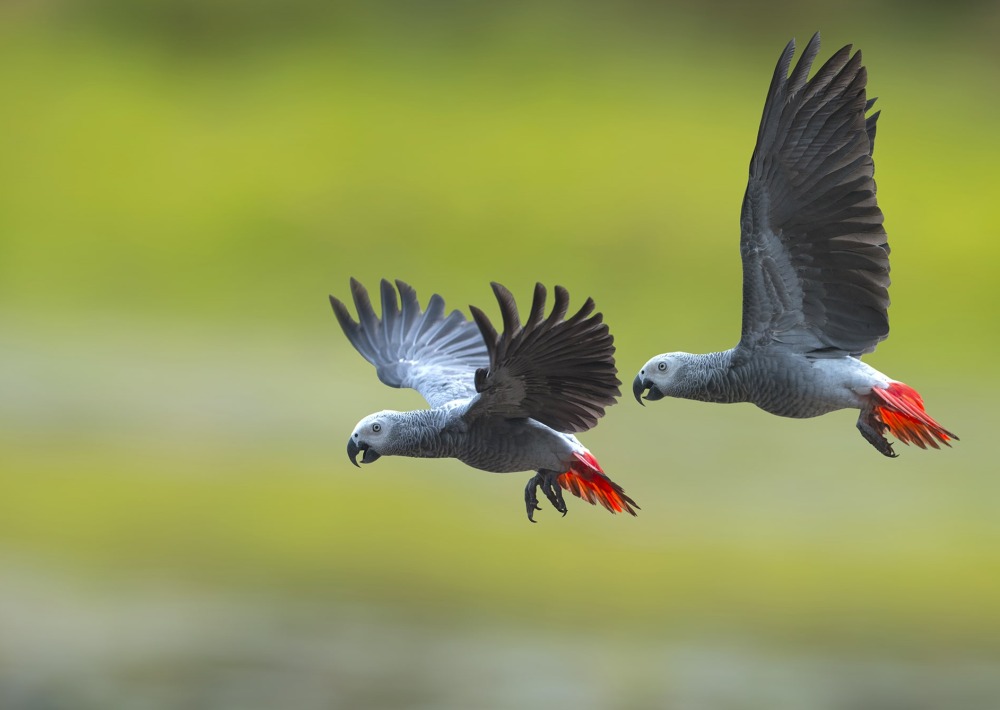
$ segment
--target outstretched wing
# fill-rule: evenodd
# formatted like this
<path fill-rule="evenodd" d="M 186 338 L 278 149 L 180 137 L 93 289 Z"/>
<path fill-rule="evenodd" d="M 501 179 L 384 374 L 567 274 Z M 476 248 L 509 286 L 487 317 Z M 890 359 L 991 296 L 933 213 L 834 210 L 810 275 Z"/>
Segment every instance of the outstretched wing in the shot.
<path fill-rule="evenodd" d="M 481 332 L 489 353 L 489 367 L 476 370 L 475 385 L 481 396 L 472 406 L 468 415 L 490 414 L 510 418 L 530 417 L 562 432 L 573 433 L 591 429 L 620 394 L 614 359 L 613 339 L 601 313 L 593 313 L 595 303 L 589 298 L 576 314 L 564 321 L 569 303 L 568 291 L 556 285 L 553 310 L 548 318 L 544 317 L 546 290 L 540 283 L 536 285 L 531 309 L 525 324 L 521 326 L 515 301 L 509 291 L 498 283 L 491 283 L 500 307 L 504 332 L 499 336 L 485 313 L 471 306 L 473 317 Z"/>
<path fill-rule="evenodd" d="M 351 278 L 351 290 L 360 321 L 355 323 L 344 303 L 330 295 L 330 301 L 336 316 L 346 336 L 363 357 L 376 367 L 379 380 L 390 386 L 416 389 L 432 406 L 475 395 L 474 372 L 489 363 L 487 348 L 477 327 L 455 309 L 446 318 L 444 300 L 437 293 L 431 297 L 426 311 L 422 311 L 414 289 L 400 280 L 396 280 L 396 289 L 385 278 L 381 282 L 382 318 L 376 316 L 367 291 L 358 281 Z M 397 288 L 399 292 L 401 309 L 396 297 Z"/>
<path fill-rule="evenodd" d="M 776 67 L 765 104 L 741 214 L 741 252 L 743 263 L 743 322 L 741 346 L 748 347 L 775 341 L 803 353 L 837 355 L 870 353 L 888 334 L 889 250 L 881 211 L 877 205 L 872 154 L 878 113 L 865 117 L 875 100 L 866 100 L 867 73 L 859 51 L 852 55 L 850 44 L 835 53 L 809 82 L 807 76 L 820 47 L 818 32 L 809 42 L 792 73 L 788 73 L 795 46 L 793 40 L 786 47 Z"/>

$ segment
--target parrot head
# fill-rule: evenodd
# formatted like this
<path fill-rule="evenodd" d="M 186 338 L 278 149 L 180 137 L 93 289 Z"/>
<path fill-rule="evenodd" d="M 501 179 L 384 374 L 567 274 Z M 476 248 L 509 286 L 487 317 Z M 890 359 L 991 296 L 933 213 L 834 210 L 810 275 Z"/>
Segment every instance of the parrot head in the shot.
<path fill-rule="evenodd" d="M 398 417 L 399 413 L 391 410 L 384 410 L 365 417 L 355 426 L 347 445 L 347 451 L 350 461 L 356 466 L 360 466 L 357 460 L 358 454 L 362 454 L 361 463 L 368 464 L 374 462 L 383 455 L 394 453 L 394 431 L 398 424 Z"/>
<path fill-rule="evenodd" d="M 668 396 L 683 396 L 684 385 L 688 382 L 688 366 L 690 361 L 696 357 L 688 353 L 678 352 L 659 354 L 650 359 L 640 370 L 633 381 L 633 393 L 637 401 L 643 405 L 643 399 L 650 401 L 656 401 Z"/>

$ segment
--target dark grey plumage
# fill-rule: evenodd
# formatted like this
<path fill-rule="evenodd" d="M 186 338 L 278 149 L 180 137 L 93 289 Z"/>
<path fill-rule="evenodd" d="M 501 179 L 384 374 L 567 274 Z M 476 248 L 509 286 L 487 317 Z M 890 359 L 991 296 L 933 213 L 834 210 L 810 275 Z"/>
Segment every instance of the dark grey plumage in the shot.
<path fill-rule="evenodd" d="M 858 51 L 852 55 L 850 45 L 839 50 L 807 81 L 808 73 L 819 50 L 818 33 L 809 42 L 793 71 L 788 73 L 795 42 L 788 43 L 776 67 L 766 99 L 741 214 L 741 254 L 743 261 L 743 325 L 740 347 L 753 348 L 776 341 L 800 352 L 836 356 L 871 352 L 888 334 L 889 250 L 881 211 L 876 202 L 872 153 L 878 113 L 864 117 L 875 101 L 866 99 L 867 73 Z"/>
<path fill-rule="evenodd" d="M 548 318 L 544 317 L 546 294 L 544 286 L 536 284 L 533 301 L 526 323 L 521 327 L 513 297 L 502 285 L 494 283 L 492 287 L 499 303 L 503 322 L 503 334 L 499 335 L 485 314 L 473 305 L 470 309 L 485 341 L 490 357 L 490 367 L 477 370 L 475 380 L 476 391 L 482 395 L 470 414 L 482 412 L 511 418 L 530 417 L 558 431 L 576 433 L 591 429 L 620 395 L 620 381 L 616 376 L 613 340 L 600 312 L 589 317 L 595 306 L 590 297 L 577 313 L 568 320 L 563 320 L 568 310 L 569 293 L 559 285 L 555 289 L 555 304 Z"/>

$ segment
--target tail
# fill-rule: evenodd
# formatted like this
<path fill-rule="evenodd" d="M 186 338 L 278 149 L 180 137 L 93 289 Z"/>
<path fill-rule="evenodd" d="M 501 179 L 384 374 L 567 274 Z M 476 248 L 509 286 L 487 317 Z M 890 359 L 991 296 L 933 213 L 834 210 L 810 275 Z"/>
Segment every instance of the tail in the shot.
<path fill-rule="evenodd" d="M 881 431 L 888 430 L 896 439 L 906 444 L 913 444 L 923 449 L 930 447 L 940 449 L 939 442 L 950 447 L 950 440 L 960 440 L 957 436 L 945 429 L 926 413 L 921 396 L 912 388 L 900 382 L 892 382 L 886 389 L 872 388 L 872 394 L 876 402 L 873 408 L 877 425 L 881 423 Z"/>
<path fill-rule="evenodd" d="M 626 512 L 635 517 L 640 508 L 632 499 L 625 494 L 624 490 L 605 475 L 597 461 L 588 451 L 582 454 L 574 453 L 576 460 L 570 466 L 570 470 L 559 475 L 557 480 L 561 487 L 574 495 L 595 505 L 599 503 L 612 513 Z"/>

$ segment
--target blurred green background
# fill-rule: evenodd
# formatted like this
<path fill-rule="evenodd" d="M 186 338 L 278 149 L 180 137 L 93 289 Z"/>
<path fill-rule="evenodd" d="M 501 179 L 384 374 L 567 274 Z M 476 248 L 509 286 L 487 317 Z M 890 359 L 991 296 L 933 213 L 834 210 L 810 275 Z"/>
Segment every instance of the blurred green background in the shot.
<path fill-rule="evenodd" d="M 0 687 L 3 708 L 812 708 L 1000 708 L 1000 490 L 990 440 L 996 424 L 1000 159 L 1000 10 L 993 2 L 799 4 L 532 2 L 325 3 L 314 0 L 21 1 L 0 5 Z M 384 388 L 339 331 L 325 297 L 348 294 L 348 279 L 401 278 L 463 310 L 472 302 L 496 313 L 487 282 L 499 279 L 525 302 L 536 279 L 594 297 L 616 336 L 622 381 L 655 352 L 730 348 L 739 331 L 738 213 L 762 102 L 778 53 L 791 36 L 803 42 L 823 31 L 822 61 L 846 42 L 862 48 L 881 110 L 875 173 L 893 251 L 892 336 L 867 361 L 921 391 L 932 414 L 963 438 L 952 450 L 926 452 L 901 446 L 898 460 L 883 459 L 859 437 L 850 411 L 804 422 L 774 418 L 752 407 L 666 401 L 641 409 L 627 395 L 583 441 L 643 508 L 638 519 L 615 517 L 573 499 L 564 520 L 546 506 L 533 527 L 523 517 L 524 474 L 494 476 L 448 461 L 385 459 L 358 472 L 343 448 L 355 421 L 373 410 L 424 406 L 418 394 Z"/>

